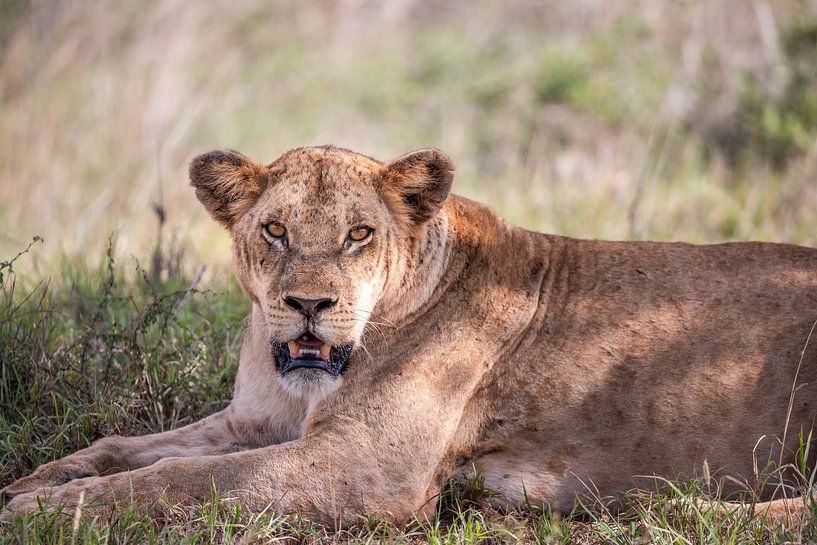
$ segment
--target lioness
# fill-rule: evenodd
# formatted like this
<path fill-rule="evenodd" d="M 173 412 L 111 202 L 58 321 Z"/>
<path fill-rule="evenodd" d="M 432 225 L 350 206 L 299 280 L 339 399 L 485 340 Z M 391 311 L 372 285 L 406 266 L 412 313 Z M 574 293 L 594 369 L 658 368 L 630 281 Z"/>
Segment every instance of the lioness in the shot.
<path fill-rule="evenodd" d="M 211 487 L 251 509 L 299 510 L 318 520 L 350 523 L 363 513 L 399 520 L 433 511 L 442 484 L 458 472 L 477 470 L 498 504 L 529 502 L 569 511 L 579 493 L 609 496 L 631 488 L 656 484 L 641 476 L 694 477 L 706 465 L 728 495 L 742 488 L 767 461 L 793 462 L 801 430 L 810 433 L 817 413 L 817 338 L 808 341 L 817 319 L 817 250 L 787 244 L 745 243 L 699 246 L 677 243 L 587 241 L 540 234 L 509 225 L 486 206 L 449 194 L 454 168 L 450 159 L 435 148 L 415 151 L 386 164 L 354 152 L 329 146 L 292 150 L 265 167 L 234 151 L 214 151 L 193 159 L 189 176 L 201 203 L 231 233 L 236 274 L 253 307 L 242 348 L 233 401 L 225 410 L 181 429 L 143 437 L 108 437 L 66 458 L 49 463 L 4 489 L 13 513 L 37 509 L 37 496 L 52 507 L 99 499 L 151 504 L 163 494 L 174 503 L 210 497 Z M 762 492 L 766 497 L 791 475 L 780 472 Z"/>

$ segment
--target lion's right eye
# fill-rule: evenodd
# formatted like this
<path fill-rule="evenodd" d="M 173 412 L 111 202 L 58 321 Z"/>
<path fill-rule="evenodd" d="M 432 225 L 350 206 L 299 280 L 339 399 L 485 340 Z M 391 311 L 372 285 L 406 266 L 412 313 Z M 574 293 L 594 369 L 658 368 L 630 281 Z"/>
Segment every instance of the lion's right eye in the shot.
<path fill-rule="evenodd" d="M 269 242 L 278 241 L 283 241 L 285 238 L 287 232 L 285 227 L 274 223 L 270 223 L 263 226 L 263 233 L 265 237 Z"/>

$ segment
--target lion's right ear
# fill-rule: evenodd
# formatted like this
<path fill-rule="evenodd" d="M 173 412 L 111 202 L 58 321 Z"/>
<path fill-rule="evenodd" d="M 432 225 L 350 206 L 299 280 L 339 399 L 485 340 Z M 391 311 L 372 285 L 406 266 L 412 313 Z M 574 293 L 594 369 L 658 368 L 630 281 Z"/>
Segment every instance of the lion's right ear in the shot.
<path fill-rule="evenodd" d="M 197 156 L 191 162 L 189 168 L 189 177 L 197 197 L 213 217 L 227 228 L 231 227 L 237 218 L 253 205 L 269 183 L 269 169 L 254 162 L 239 152 L 228 150 L 216 150 Z"/>
<path fill-rule="evenodd" d="M 394 213 L 405 216 L 417 224 L 427 221 L 439 211 L 448 195 L 453 181 L 454 165 L 450 158 L 438 149 L 426 148 L 407 153 L 386 165 L 382 174 L 379 186 L 383 196 Z"/>

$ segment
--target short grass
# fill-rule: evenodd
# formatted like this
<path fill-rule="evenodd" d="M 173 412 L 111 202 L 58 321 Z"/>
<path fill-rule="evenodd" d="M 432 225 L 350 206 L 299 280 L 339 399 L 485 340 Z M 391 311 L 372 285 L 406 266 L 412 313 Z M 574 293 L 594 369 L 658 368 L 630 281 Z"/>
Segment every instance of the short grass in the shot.
<path fill-rule="evenodd" d="M 201 288 L 200 277 L 188 278 L 177 272 L 145 269 L 135 259 L 119 263 L 110 252 L 97 264 L 65 261 L 57 277 L 39 281 L 20 278 L 13 268 L 31 255 L 27 254 L 0 263 L 0 487 L 40 465 L 89 445 L 95 439 L 113 433 L 132 435 L 164 430 L 191 422 L 224 406 L 229 401 L 248 304 L 233 281 L 218 290 Z M 74 525 L 71 517 L 42 514 L 24 517 L 0 530 L 0 543 L 199 543 L 337 542 L 352 543 L 386 542 L 463 544 L 470 543 L 784 543 L 817 540 L 814 514 L 810 511 L 794 524 L 785 525 L 740 511 L 722 512 L 701 507 L 695 500 L 709 498 L 709 493 L 695 486 L 660 482 L 660 492 L 633 492 L 619 498 L 621 507 L 613 514 L 601 500 L 582 499 L 568 516 L 553 515 L 545 506 L 531 505 L 508 513 L 490 508 L 489 496 L 476 476 L 465 482 L 451 482 L 443 494 L 435 520 L 419 520 L 400 526 L 364 519 L 354 528 L 324 528 L 297 515 L 273 512 L 247 513 L 235 504 L 221 502 L 215 492 L 210 500 L 192 507 L 168 509 L 165 518 L 152 518 L 132 508 L 117 508 L 112 515 Z M 810 490 L 814 473 L 802 483 Z"/>

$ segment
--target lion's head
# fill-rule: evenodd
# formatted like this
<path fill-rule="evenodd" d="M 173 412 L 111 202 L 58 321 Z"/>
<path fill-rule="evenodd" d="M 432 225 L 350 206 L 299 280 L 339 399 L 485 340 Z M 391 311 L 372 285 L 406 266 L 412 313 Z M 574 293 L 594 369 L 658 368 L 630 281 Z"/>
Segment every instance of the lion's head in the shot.
<path fill-rule="evenodd" d="M 234 151 L 215 151 L 195 157 L 190 166 L 190 178 L 197 196 L 213 217 L 231 231 L 234 261 L 240 285 L 258 307 L 266 323 L 273 359 L 283 386 L 293 394 L 326 393 L 336 388 L 349 356 L 359 344 L 366 327 L 377 310 L 405 291 L 405 279 L 400 278 L 416 254 L 418 234 L 438 213 L 449 192 L 453 174 L 453 163 L 439 150 L 427 149 L 412 152 L 386 164 L 347 150 L 331 147 L 317 147 L 292 150 L 265 167 Z"/>

